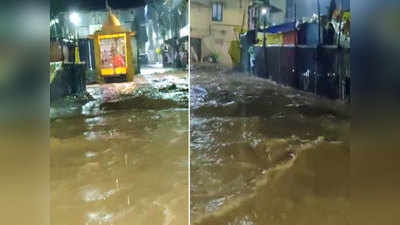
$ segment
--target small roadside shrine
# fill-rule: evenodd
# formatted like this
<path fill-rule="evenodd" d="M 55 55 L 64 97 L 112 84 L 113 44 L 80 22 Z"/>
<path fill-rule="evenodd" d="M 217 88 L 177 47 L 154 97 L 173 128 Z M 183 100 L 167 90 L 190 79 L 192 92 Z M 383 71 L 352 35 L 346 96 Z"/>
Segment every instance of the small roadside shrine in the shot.
<path fill-rule="evenodd" d="M 131 40 L 135 33 L 121 26 L 121 24 L 117 17 L 113 14 L 110 8 L 108 8 L 107 16 L 103 22 L 101 30 L 95 32 L 93 35 L 89 35 L 89 38 L 93 40 L 97 78 L 98 82 L 105 82 L 109 78 L 117 77 L 125 79 L 128 81 L 133 81 L 135 70 L 133 62 Z"/>

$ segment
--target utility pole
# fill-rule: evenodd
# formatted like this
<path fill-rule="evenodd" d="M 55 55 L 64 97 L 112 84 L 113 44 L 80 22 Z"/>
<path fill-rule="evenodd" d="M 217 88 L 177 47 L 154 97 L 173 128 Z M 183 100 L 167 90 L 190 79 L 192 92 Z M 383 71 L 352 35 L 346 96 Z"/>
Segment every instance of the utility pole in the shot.
<path fill-rule="evenodd" d="M 343 16 L 343 0 L 341 2 L 341 9 L 339 21 L 339 27 L 338 31 L 339 31 L 337 44 L 339 49 L 341 46 L 340 47 L 341 41 L 341 32 Z"/>
<path fill-rule="evenodd" d="M 297 77 L 297 55 L 296 57 L 297 53 L 298 36 L 297 27 L 297 2 L 298 1 L 294 0 L 294 31 L 295 36 L 294 51 L 293 58 L 294 56 L 293 66 L 292 71 L 291 71 L 293 76 L 296 77 Z"/>
<path fill-rule="evenodd" d="M 266 23 L 267 11 L 267 7 L 266 0 L 264 0 L 264 5 L 262 10 L 263 22 L 263 48 L 267 47 L 266 46 Z"/>
<path fill-rule="evenodd" d="M 261 13 L 263 17 L 263 24 L 264 22 L 263 31 L 263 46 L 264 60 L 266 71 L 265 70 L 267 78 L 268 76 L 268 57 L 266 45 L 267 45 L 266 40 L 266 21 L 267 17 L 269 14 L 270 4 L 269 0 L 264 0 L 264 5 Z"/>
<path fill-rule="evenodd" d="M 263 46 L 265 49 L 266 45 L 266 15 L 262 16 L 264 17 L 263 22 Z"/>
<path fill-rule="evenodd" d="M 321 18 L 320 9 L 320 0 L 317 0 L 317 4 L 318 16 L 318 45 L 322 44 L 321 43 L 321 22 L 320 18 L 321 20 L 320 16 Z"/>
<path fill-rule="evenodd" d="M 294 0 L 294 18 L 296 22 L 297 20 L 297 2 L 298 1 Z"/>
<path fill-rule="evenodd" d="M 345 80 L 342 78 L 344 77 L 342 73 L 343 73 L 343 69 L 339 71 L 339 63 L 337 59 L 336 61 L 336 71 L 338 74 L 339 91 L 339 95 L 340 99 L 344 100 L 345 96 L 344 92 L 345 88 Z M 343 10 L 343 0 L 341 2 L 341 9 L 340 16 L 339 21 L 340 19 L 339 26 L 339 31 L 337 44 L 338 50 L 337 58 L 343 59 L 343 55 L 341 49 L 341 32 L 342 22 L 343 14 L 342 16 Z"/>
<path fill-rule="evenodd" d="M 294 26 L 295 31 L 297 27 L 296 28 L 297 22 L 297 2 L 298 1 L 294 0 L 294 23 L 295 21 Z M 295 41 L 295 45 L 297 45 L 298 40 L 298 36 L 296 31 Z"/>
<path fill-rule="evenodd" d="M 321 36 L 321 25 L 320 4 L 320 0 L 317 0 L 318 19 L 318 42 L 316 52 L 316 67 L 314 83 L 314 93 L 317 94 L 318 76 L 319 70 L 320 54 Z"/>

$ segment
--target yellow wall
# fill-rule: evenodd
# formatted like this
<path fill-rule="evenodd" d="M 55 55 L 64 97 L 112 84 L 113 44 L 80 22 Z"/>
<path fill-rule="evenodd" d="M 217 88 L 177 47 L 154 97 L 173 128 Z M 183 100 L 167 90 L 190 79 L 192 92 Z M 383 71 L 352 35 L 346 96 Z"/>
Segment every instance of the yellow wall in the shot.
<path fill-rule="evenodd" d="M 202 38 L 209 35 L 209 31 L 211 20 L 211 10 L 206 5 L 200 4 L 193 2 L 191 2 L 190 17 L 190 24 L 191 34 L 190 32 L 191 37 Z"/>
<path fill-rule="evenodd" d="M 202 57 L 207 56 L 214 52 L 218 54 L 219 58 L 218 59 L 221 64 L 232 65 L 231 59 L 228 53 L 230 42 L 235 39 L 234 26 L 242 26 L 244 13 L 245 13 L 244 24 L 244 28 L 247 29 L 247 11 L 250 0 L 242 0 L 242 4 L 240 6 L 240 0 L 223 0 L 223 21 L 211 21 L 212 1 L 210 0 L 191 0 L 191 37 L 202 39 Z"/>

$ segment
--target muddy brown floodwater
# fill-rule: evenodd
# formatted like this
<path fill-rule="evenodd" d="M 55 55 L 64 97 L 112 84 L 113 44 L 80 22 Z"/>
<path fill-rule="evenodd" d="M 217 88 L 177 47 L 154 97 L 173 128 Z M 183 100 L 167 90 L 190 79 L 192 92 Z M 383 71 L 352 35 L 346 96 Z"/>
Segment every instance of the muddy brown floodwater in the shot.
<path fill-rule="evenodd" d="M 276 85 L 266 80 L 209 66 L 193 68 L 191 75 L 191 190 L 191 225 L 326 225 L 349 224 L 349 160 L 350 156 L 349 141 L 349 109 L 345 104 L 315 97 L 309 94 Z"/>
<path fill-rule="evenodd" d="M 144 78 L 139 78 L 133 83 L 94 85 L 88 87 L 88 91 L 94 98 L 83 105 L 72 102 L 60 102 L 52 106 L 51 113 L 51 225 L 90 225 L 94 224 L 113 225 L 149 224 L 172 225 L 186 225 L 188 218 L 188 140 L 187 79 L 178 76 L 150 75 Z"/>

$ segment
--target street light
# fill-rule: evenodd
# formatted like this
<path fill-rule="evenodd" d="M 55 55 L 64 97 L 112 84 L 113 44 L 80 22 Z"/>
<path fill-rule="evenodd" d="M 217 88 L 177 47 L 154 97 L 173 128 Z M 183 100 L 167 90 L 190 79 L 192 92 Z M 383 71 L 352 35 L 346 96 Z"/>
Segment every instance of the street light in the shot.
<path fill-rule="evenodd" d="M 78 26 L 80 24 L 81 20 L 80 15 L 78 13 L 74 12 L 72 12 L 69 17 L 71 23 L 75 25 L 76 26 Z"/>
<path fill-rule="evenodd" d="M 81 22 L 81 19 L 79 14 L 75 12 L 72 12 L 69 16 L 70 21 L 75 27 L 75 53 L 74 62 L 78 62 L 80 61 L 79 57 L 78 42 L 78 38 L 77 25 L 78 27 Z"/>
<path fill-rule="evenodd" d="M 265 68 L 266 68 L 266 71 L 265 71 L 267 78 L 268 76 L 268 61 L 267 59 L 268 57 L 266 45 L 266 25 L 267 15 L 268 17 L 270 12 L 271 6 L 269 2 L 270 1 L 264 1 L 264 5 L 261 9 L 261 14 L 263 18 L 263 46 L 264 62 L 267 64 Z"/>
<path fill-rule="evenodd" d="M 263 8 L 261 12 L 264 17 L 267 13 L 267 9 L 265 8 Z"/>

